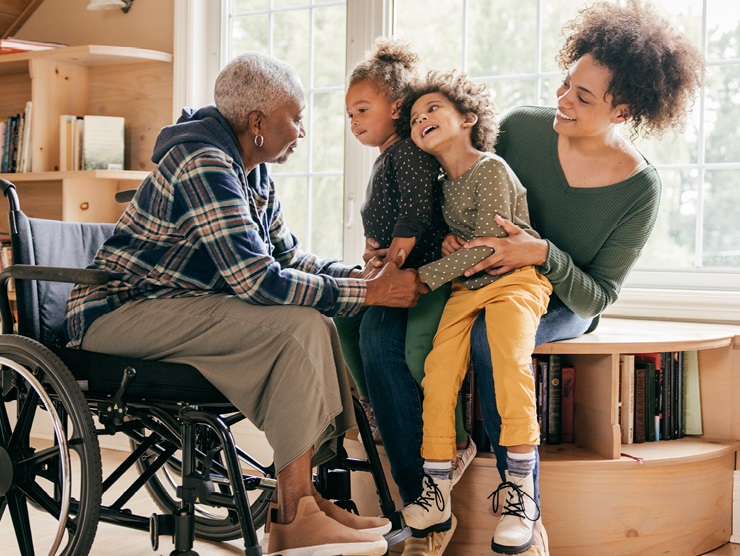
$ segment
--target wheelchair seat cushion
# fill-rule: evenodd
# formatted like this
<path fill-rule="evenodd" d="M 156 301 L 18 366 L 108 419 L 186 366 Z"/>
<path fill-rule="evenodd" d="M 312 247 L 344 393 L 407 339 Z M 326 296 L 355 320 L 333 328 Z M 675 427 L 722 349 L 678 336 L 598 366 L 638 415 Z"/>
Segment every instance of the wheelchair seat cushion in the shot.
<path fill-rule="evenodd" d="M 227 398 L 208 381 L 196 368 L 185 364 L 128 358 L 70 348 L 54 348 L 54 351 L 70 369 L 77 380 L 90 395 L 108 396 L 115 394 L 121 384 L 125 368 L 130 367 L 136 369 L 136 375 L 127 390 L 125 400 L 130 401 L 159 401 L 186 402 L 194 405 L 203 404 L 229 404 Z"/>

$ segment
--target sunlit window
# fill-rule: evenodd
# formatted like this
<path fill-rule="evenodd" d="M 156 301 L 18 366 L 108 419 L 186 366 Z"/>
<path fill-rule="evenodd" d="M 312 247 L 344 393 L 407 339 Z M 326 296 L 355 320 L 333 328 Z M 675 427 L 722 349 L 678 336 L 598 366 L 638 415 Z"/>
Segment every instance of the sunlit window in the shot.
<path fill-rule="evenodd" d="M 347 141 L 343 99 L 346 68 L 352 37 L 345 31 L 367 25 L 363 14 L 373 10 L 387 12 L 386 32 L 408 39 L 420 55 L 426 69 L 465 69 L 474 79 L 487 82 L 492 90 L 499 113 L 522 104 L 555 104 L 555 91 L 562 77 L 554 58 L 563 40 L 561 26 L 592 2 L 581 0 L 352 0 L 351 11 L 345 1 L 294 0 L 230 0 L 225 16 L 229 56 L 252 49 L 270 52 L 297 67 L 306 88 L 308 136 L 288 164 L 272 168 L 291 228 L 309 249 L 326 256 L 341 257 L 345 240 L 344 201 L 350 192 L 361 201 L 366 183 L 353 178 L 345 181 L 344 155 Z M 664 187 L 657 225 L 627 286 L 740 291 L 740 57 L 740 3 L 733 0 L 652 0 L 657 9 L 701 48 L 707 57 L 710 79 L 696 101 L 686 128 L 680 135 L 666 134 L 661 141 L 636 139 L 636 145 L 659 170 Z M 364 50 L 371 47 L 373 36 L 363 34 Z M 367 164 L 368 158 L 354 162 L 350 155 L 347 165 Z"/>
<path fill-rule="evenodd" d="M 272 166 L 271 173 L 277 185 L 281 202 L 292 231 L 298 236 L 306 249 L 328 257 L 341 258 L 343 237 L 344 129 L 345 124 L 344 95 L 346 28 L 345 1 L 291 0 L 231 0 L 226 17 L 228 33 L 226 60 L 246 51 L 267 52 L 290 63 L 299 73 L 305 88 L 306 100 L 305 122 L 307 134 L 286 164 Z"/>

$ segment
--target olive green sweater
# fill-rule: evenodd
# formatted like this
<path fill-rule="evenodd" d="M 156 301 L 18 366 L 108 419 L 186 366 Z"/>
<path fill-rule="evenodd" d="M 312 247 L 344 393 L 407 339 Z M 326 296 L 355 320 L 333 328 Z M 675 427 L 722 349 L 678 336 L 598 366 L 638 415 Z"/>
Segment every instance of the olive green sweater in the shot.
<path fill-rule="evenodd" d="M 559 161 L 557 150 L 558 136 L 552 127 L 556 109 L 545 107 L 520 107 L 506 114 L 503 118 L 496 151 L 511 167 L 527 190 L 527 198 L 532 227 L 550 244 L 546 263 L 537 269 L 552 282 L 555 294 L 573 311 L 585 318 L 597 316 L 616 300 L 622 284 L 637 260 L 654 226 L 658 210 L 661 188 L 660 179 L 656 170 L 651 164 L 628 179 L 608 186 L 592 188 L 572 188 L 568 184 Z"/>

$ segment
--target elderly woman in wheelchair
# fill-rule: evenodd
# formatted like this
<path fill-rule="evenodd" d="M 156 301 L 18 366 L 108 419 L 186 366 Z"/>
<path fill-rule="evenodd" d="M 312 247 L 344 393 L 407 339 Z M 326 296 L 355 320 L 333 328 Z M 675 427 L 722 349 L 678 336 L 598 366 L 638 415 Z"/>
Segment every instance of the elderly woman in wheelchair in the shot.
<path fill-rule="evenodd" d="M 0 478 L 0 515 L 9 508 L 22 554 L 34 554 L 24 497 L 61 518 L 51 553 L 82 554 L 89 552 L 98 517 L 131 527 L 141 527 L 132 516 L 120 515 L 125 498 L 110 507 L 100 507 L 100 456 L 79 453 L 98 450 L 91 416 L 73 407 L 90 404 L 106 432 L 126 430 L 134 447 L 133 457 L 151 494 L 172 516 L 154 516 L 149 526 L 156 549 L 158 534 L 173 534 L 176 554 L 192 554 L 192 532 L 213 539 L 234 538 L 234 522 L 245 539 L 245 554 L 261 554 L 244 489 L 265 491 L 251 506 L 264 514 L 275 490 L 276 507 L 271 513 L 268 553 L 285 555 L 385 554 L 392 525 L 386 517 L 359 517 L 322 498 L 314 486 L 312 468 L 342 454 L 341 436 L 354 425 L 356 412 L 331 315 L 352 315 L 364 305 L 412 306 L 424 289 L 413 272 L 389 264 L 379 273 L 353 268 L 303 252 L 286 225 L 267 163 L 284 163 L 305 134 L 302 122 L 304 104 L 301 82 L 292 67 L 269 56 L 251 53 L 234 58 L 217 76 L 214 106 L 184 111 L 177 123 L 161 130 L 152 156 L 157 168 L 143 181 L 115 228 L 54 222 L 58 229 L 47 232 L 13 206 L 14 187 L 6 181 L 2 188 L 11 203 L 11 235 L 75 237 L 75 244 L 93 245 L 94 258 L 86 270 L 42 274 L 46 268 L 16 265 L 15 273 L 0 275 L 2 285 L 11 275 L 17 280 L 19 306 L 51 304 L 53 288 L 38 280 L 77 282 L 66 304 L 66 338 L 44 313 L 65 312 L 46 308 L 27 318 L 19 314 L 18 333 L 39 340 L 38 354 L 29 348 L 33 340 L 0 336 L 1 393 L 18 405 L 16 429 L 0 404 L 0 471 L 9 471 L 11 479 Z M 233 445 L 228 426 L 243 416 L 264 432 L 274 452 L 274 468 L 262 466 Z M 39 406 L 52 414 L 57 407 L 54 448 L 21 454 L 31 426 L 22 423 Z M 54 494 L 39 495 L 40 476 L 71 473 L 68 454 L 56 455 L 61 444 L 71 444 L 88 477 L 74 494 L 63 492 L 63 481 L 52 481 Z M 15 262 L 51 266 L 66 250 L 48 246 L 24 246 L 13 237 Z M 207 503 L 228 508 L 226 517 L 194 516 L 193 509 Z M 174 496 L 166 491 L 160 471 L 181 477 Z M 55 462 L 52 473 L 31 465 L 42 454 Z M 110 384 L 92 364 L 118 369 Z M 269 479 L 241 475 L 245 464 Z M 4 326 L 10 317 L 6 299 L 0 301 Z M 209 403 L 224 403 L 229 410 L 208 410 Z M 381 476 L 380 496 L 390 498 Z M 151 398 L 165 399 L 165 404 L 151 406 Z M 88 436 L 96 446 L 80 447 Z M 82 534 L 86 518 L 93 532 Z M 62 431 L 71 416 L 71 433 Z M 371 438 L 365 450 L 375 452 Z"/>

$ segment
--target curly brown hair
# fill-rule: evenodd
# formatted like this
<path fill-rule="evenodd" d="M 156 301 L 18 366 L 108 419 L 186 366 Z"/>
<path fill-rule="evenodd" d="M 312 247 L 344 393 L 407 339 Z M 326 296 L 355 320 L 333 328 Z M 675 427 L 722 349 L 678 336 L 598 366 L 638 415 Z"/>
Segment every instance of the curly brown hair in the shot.
<path fill-rule="evenodd" d="M 404 98 L 400 110 L 400 116 L 396 123 L 397 132 L 403 137 L 410 136 L 410 115 L 413 104 L 422 96 L 432 93 L 440 93 L 446 97 L 461 114 L 473 113 L 477 115 L 477 121 L 471 131 L 471 140 L 474 147 L 479 150 L 492 152 L 498 133 L 499 126 L 496 118 L 497 114 L 488 89 L 485 83 L 471 81 L 463 71 L 452 70 L 447 72 L 430 71 L 423 82 L 413 86 Z"/>
<path fill-rule="evenodd" d="M 610 70 L 613 76 L 607 92 L 612 96 L 612 105 L 626 104 L 630 111 L 633 134 L 659 135 L 668 128 L 681 128 L 698 89 L 704 81 L 705 66 L 702 54 L 687 38 L 671 29 L 667 21 L 651 7 L 637 0 L 631 0 L 624 6 L 604 2 L 593 5 L 579 12 L 579 16 L 565 25 L 566 40 L 557 58 L 560 68 L 565 70 L 583 56 L 590 54 L 596 62 Z"/>
<path fill-rule="evenodd" d="M 419 57 L 405 41 L 390 37 L 380 37 L 375 40 L 374 48 L 366 53 L 366 58 L 355 67 L 348 78 L 347 88 L 361 81 L 370 81 L 375 84 L 378 91 L 391 101 L 403 98 L 412 84 L 418 80 L 418 72 Z"/>

